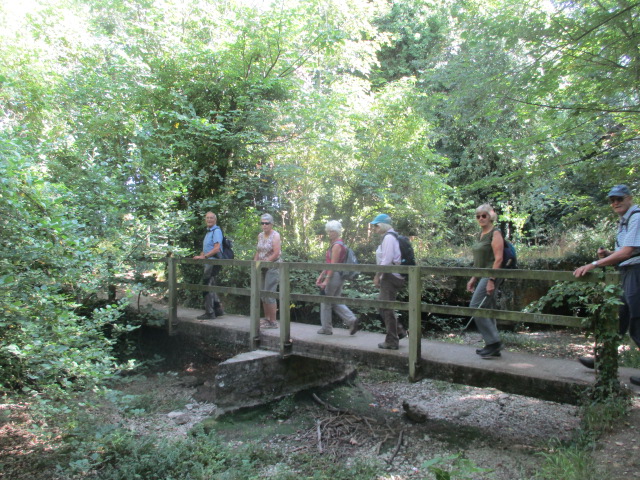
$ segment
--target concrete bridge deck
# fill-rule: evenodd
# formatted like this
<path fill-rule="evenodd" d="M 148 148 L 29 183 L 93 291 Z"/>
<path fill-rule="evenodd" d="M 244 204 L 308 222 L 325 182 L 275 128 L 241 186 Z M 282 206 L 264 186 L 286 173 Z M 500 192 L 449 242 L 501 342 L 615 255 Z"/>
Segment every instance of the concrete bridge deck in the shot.
<path fill-rule="evenodd" d="M 475 347 L 427 340 L 422 339 L 420 372 L 422 377 L 473 386 L 495 388 L 505 392 L 566 403 L 576 403 L 580 396 L 580 392 L 595 381 L 595 372 L 585 368 L 575 360 L 547 358 L 531 354 L 503 351 L 502 357 L 489 360 L 481 359 L 475 352 Z M 335 328 L 331 336 L 316 334 L 320 326 L 291 322 L 292 355 L 366 365 L 375 368 L 387 368 L 408 373 L 408 347 L 406 339 L 401 340 L 399 350 L 395 351 L 378 349 L 377 344 L 383 340 L 383 334 L 360 331 L 354 336 L 349 335 L 348 329 Z M 213 320 L 202 321 L 195 319 L 203 310 L 178 308 L 178 324 L 173 328 L 176 335 L 196 336 L 203 341 L 230 343 L 249 348 L 249 317 L 229 314 Z M 279 351 L 279 330 L 261 330 L 260 349 Z M 636 395 L 640 393 L 640 387 L 629 384 L 629 376 L 640 376 L 640 369 L 620 368 L 620 380 L 629 386 Z"/>

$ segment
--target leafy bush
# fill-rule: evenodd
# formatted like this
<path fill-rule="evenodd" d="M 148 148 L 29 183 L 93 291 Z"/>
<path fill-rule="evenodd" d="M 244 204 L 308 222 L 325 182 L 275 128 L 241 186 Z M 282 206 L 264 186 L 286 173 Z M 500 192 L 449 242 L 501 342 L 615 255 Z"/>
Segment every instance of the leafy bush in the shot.
<path fill-rule="evenodd" d="M 111 374 L 116 364 L 111 352 L 119 334 L 129 331 L 129 326 L 118 323 L 124 304 L 107 305 L 84 316 L 78 314 L 78 307 L 106 284 L 109 277 L 108 260 L 96 254 L 96 242 L 85 234 L 83 226 L 73 219 L 73 212 L 62 204 L 66 194 L 65 190 L 49 182 L 39 174 L 40 170 L 23 155 L 26 147 L 9 141 L 0 135 L 0 154 L 4 159 L 0 166 L 0 176 L 3 180 L 3 193 L 0 197 L 0 217 L 2 221 L 0 248 L 0 297 L 3 306 L 0 310 L 0 389 L 60 392 L 70 388 L 80 388 L 94 383 Z"/>

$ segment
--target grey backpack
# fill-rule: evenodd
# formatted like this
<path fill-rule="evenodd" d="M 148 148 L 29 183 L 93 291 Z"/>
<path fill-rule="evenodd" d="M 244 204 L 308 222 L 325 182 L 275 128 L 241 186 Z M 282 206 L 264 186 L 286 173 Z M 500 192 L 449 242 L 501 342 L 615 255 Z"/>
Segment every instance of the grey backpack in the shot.
<path fill-rule="evenodd" d="M 355 254 L 353 250 L 345 245 L 341 240 L 335 243 L 337 243 L 345 247 L 346 251 L 346 257 L 344 263 L 347 264 L 352 264 L 357 265 L 359 263 Z M 343 279 L 348 280 L 354 280 L 359 276 L 360 272 L 356 271 L 344 271 L 340 273 Z"/>

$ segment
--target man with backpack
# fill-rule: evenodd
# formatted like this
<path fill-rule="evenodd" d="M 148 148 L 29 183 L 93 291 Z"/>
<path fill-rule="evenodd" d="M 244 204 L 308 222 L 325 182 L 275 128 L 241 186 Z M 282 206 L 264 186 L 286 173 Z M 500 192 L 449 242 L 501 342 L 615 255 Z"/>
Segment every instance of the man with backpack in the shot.
<path fill-rule="evenodd" d="M 205 259 L 217 257 L 223 250 L 223 237 L 222 230 L 216 225 L 217 221 L 217 216 L 212 212 L 207 212 L 205 216 L 205 221 L 207 228 L 207 232 L 204 238 L 202 251 L 199 255 L 192 257 L 195 259 Z M 224 314 L 218 295 L 212 291 L 207 291 L 204 295 L 205 314 L 196 317 L 201 320 L 214 319 Z M 202 284 L 209 286 L 215 286 L 216 282 L 216 276 L 220 269 L 218 265 L 207 264 L 204 267 Z"/>
<path fill-rule="evenodd" d="M 599 259 L 581 267 L 574 271 L 574 276 L 579 277 L 598 267 L 616 266 L 621 275 L 623 294 L 621 298 L 622 304 L 619 309 L 619 335 L 624 335 L 628 330 L 631 337 L 638 347 L 640 347 L 640 207 L 634 204 L 630 189 L 625 185 L 615 185 L 607 195 L 612 208 L 619 216 L 618 228 L 615 245 L 615 249 L 613 252 L 600 247 L 597 252 Z M 595 368 L 595 359 L 591 357 L 582 357 L 578 360 L 588 368 Z M 635 385 L 640 385 L 640 377 L 631 376 L 629 381 Z"/>
<path fill-rule="evenodd" d="M 370 223 L 378 234 L 382 235 L 382 241 L 376 251 L 376 265 L 399 265 L 403 264 L 399 235 L 393 230 L 391 218 L 385 214 L 380 214 Z M 385 341 L 378 344 L 379 348 L 384 349 L 399 350 L 399 340 L 407 336 L 407 332 L 397 319 L 393 309 L 380 308 L 379 312 L 386 326 L 386 334 Z M 406 283 L 405 277 L 397 273 L 376 273 L 373 284 L 381 289 L 377 300 L 395 301 L 398 293 Z"/>

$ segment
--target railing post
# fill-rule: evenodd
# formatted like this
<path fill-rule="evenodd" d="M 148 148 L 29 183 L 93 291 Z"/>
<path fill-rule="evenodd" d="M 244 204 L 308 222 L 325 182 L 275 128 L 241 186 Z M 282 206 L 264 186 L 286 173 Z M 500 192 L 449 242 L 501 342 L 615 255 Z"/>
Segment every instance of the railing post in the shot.
<path fill-rule="evenodd" d="M 421 302 L 421 275 L 419 266 L 409 267 L 408 289 L 409 299 L 409 372 L 409 380 L 418 382 L 420 374 L 421 354 Z"/>
<path fill-rule="evenodd" d="M 168 294 L 169 300 L 167 326 L 167 331 L 169 336 L 173 335 L 173 326 L 177 321 L 177 277 L 176 272 L 178 259 L 172 256 L 168 257 L 168 286 L 169 290 Z"/>
<path fill-rule="evenodd" d="M 595 333 L 596 379 L 596 384 L 595 399 L 601 401 L 605 400 L 618 394 L 621 390 L 620 383 L 618 379 L 618 348 L 620 343 L 618 309 L 618 305 L 613 305 L 606 300 L 609 298 L 617 298 L 616 293 L 605 293 L 602 300 L 605 305 L 598 314 L 597 312 L 594 319 Z"/>
<path fill-rule="evenodd" d="M 289 264 L 284 262 L 279 264 L 280 282 L 279 280 L 280 326 L 280 352 L 281 356 L 287 356 L 291 351 L 290 322 L 290 293 L 291 289 L 290 284 L 290 268 Z"/>
<path fill-rule="evenodd" d="M 260 334 L 259 330 L 261 301 L 260 293 L 262 288 L 261 283 L 261 261 L 253 261 L 251 268 L 251 286 L 250 309 L 250 327 L 249 331 L 250 341 L 250 346 L 251 350 L 255 350 L 259 347 L 260 339 Z"/>

